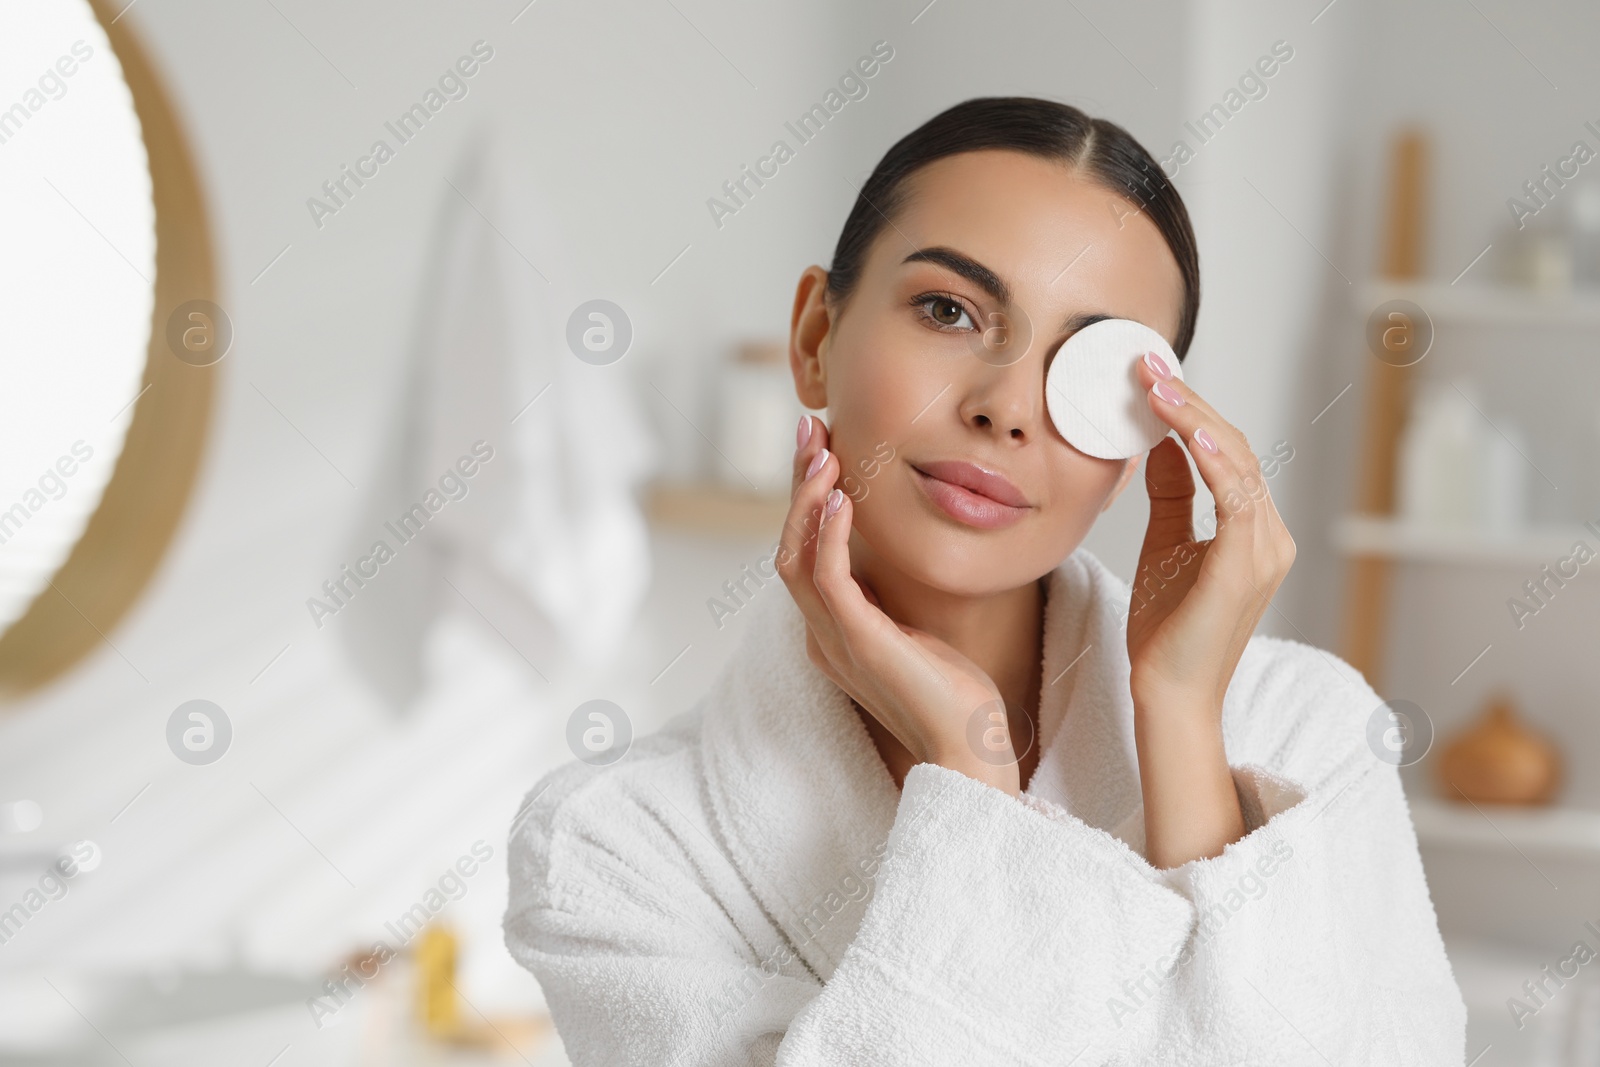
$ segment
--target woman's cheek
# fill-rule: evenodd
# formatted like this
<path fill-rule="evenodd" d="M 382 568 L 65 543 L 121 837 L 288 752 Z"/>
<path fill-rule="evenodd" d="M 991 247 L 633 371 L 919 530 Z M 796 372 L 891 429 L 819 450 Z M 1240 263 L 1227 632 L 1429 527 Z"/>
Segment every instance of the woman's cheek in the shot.
<path fill-rule="evenodd" d="M 859 438 L 852 437 L 847 444 L 841 445 L 837 453 L 840 463 L 840 476 L 837 484 L 858 507 L 873 494 L 875 489 L 882 486 L 885 473 L 898 457 L 898 452 L 892 442 L 882 436 L 873 441 L 871 433 Z"/>
<path fill-rule="evenodd" d="M 1091 458 L 1067 449 L 1055 466 L 1056 476 L 1051 479 L 1050 489 L 1041 507 L 1043 515 L 1061 543 L 1071 543 L 1075 548 L 1087 534 L 1104 509 L 1122 473 L 1122 463 Z"/>
<path fill-rule="evenodd" d="M 840 464 L 837 486 L 858 505 L 872 497 L 883 483 L 889 468 L 897 464 L 911 416 L 902 417 L 892 398 L 879 398 L 874 391 L 874 383 L 857 378 L 843 384 L 838 394 L 848 399 L 835 409 L 831 407 L 830 445 Z"/>
<path fill-rule="evenodd" d="M 845 473 L 840 481 L 840 487 L 851 500 L 858 506 L 865 501 L 868 492 L 868 487 L 864 481 L 852 473 Z"/>

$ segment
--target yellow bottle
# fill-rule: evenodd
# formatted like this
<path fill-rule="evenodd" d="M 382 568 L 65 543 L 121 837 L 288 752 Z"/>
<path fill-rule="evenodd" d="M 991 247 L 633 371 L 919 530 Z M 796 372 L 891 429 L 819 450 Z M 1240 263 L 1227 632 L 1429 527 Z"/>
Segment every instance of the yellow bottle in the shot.
<path fill-rule="evenodd" d="M 457 958 L 457 938 L 447 927 L 436 923 L 428 926 L 419 937 L 415 950 L 417 985 L 417 1010 L 424 1030 L 431 1036 L 438 1038 L 453 1037 L 460 1028 L 459 1005 L 454 984 Z"/>

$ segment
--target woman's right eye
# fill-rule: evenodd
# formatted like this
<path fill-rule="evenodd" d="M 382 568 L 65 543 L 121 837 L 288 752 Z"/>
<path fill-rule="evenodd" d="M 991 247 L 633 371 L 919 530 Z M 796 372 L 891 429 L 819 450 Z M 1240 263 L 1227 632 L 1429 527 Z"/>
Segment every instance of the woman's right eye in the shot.
<path fill-rule="evenodd" d="M 919 300 L 918 304 L 922 317 L 929 321 L 930 325 L 942 330 L 971 330 L 976 328 L 967 311 L 961 303 L 948 297 L 930 296 Z"/>

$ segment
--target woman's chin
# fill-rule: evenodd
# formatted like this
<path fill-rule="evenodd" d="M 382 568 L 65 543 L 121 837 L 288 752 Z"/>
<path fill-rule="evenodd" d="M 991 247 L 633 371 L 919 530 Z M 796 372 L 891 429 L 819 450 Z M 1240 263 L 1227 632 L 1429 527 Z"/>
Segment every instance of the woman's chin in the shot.
<path fill-rule="evenodd" d="M 864 579 L 906 580 L 946 595 L 980 599 L 1019 589 L 1053 570 L 1071 551 L 1070 547 L 1059 555 L 1021 550 L 1015 539 L 992 536 L 976 539 L 964 535 L 953 537 L 934 520 L 901 514 L 880 526 L 858 512 L 854 532 L 867 551 L 856 553 Z"/>

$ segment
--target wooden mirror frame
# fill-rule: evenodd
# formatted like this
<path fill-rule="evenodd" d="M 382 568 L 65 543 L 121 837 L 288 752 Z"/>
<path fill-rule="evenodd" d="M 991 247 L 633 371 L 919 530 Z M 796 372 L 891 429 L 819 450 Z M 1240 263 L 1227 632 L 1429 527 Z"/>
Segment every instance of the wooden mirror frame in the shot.
<path fill-rule="evenodd" d="M 196 298 L 218 302 L 210 230 L 199 178 L 184 132 L 152 63 L 130 28 L 104 0 L 88 0 L 118 59 L 131 92 L 149 159 L 155 209 L 156 267 L 152 324 L 141 390 L 116 466 L 98 506 L 66 560 L 20 618 L 0 638 L 0 694 L 14 698 L 49 683 L 83 660 L 118 624 L 153 577 L 173 537 L 194 487 L 207 438 L 219 364 L 199 368 L 183 361 L 167 348 L 166 320 L 179 305 Z"/>

